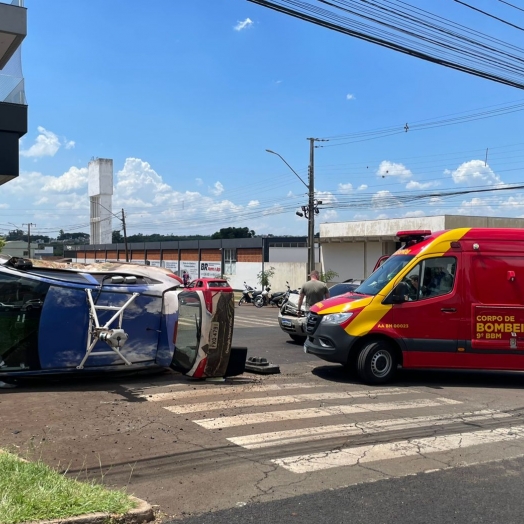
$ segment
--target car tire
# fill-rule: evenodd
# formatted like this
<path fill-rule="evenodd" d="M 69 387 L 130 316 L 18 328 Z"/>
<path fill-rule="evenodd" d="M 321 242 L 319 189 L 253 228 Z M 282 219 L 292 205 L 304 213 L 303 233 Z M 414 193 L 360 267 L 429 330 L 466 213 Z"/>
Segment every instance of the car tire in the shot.
<path fill-rule="evenodd" d="M 292 340 L 297 343 L 304 344 L 306 340 L 307 337 L 305 336 L 291 334 L 289 335 Z"/>
<path fill-rule="evenodd" d="M 387 341 L 373 341 L 366 345 L 359 354 L 357 362 L 357 368 L 360 379 L 365 383 L 370 385 L 383 384 L 391 380 L 396 372 L 397 366 L 397 357 L 391 345 Z"/>

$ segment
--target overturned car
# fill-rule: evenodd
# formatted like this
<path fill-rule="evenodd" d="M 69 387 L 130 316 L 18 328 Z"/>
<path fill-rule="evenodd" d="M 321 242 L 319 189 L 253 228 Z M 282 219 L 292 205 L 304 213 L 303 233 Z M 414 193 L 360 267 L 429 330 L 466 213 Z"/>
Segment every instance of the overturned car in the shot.
<path fill-rule="evenodd" d="M 233 293 L 219 290 L 184 289 L 179 277 L 162 268 L 118 263 L 102 263 L 87 265 L 36 261 L 0 255 L 0 379 L 47 374 L 129 371 L 169 367 L 196 378 L 229 376 L 242 373 L 246 354 L 232 354 L 231 348 L 234 318 Z"/>

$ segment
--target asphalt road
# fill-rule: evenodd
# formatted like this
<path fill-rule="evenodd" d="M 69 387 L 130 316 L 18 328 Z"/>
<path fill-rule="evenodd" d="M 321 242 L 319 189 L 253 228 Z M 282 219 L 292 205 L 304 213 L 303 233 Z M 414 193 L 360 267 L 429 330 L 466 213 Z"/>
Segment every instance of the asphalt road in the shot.
<path fill-rule="evenodd" d="M 102 479 L 107 485 L 126 486 L 130 492 L 158 506 L 162 519 L 204 523 L 209 522 L 374 522 L 521 522 L 522 508 L 524 437 L 523 373 L 401 372 L 394 383 L 380 388 L 364 386 L 343 372 L 342 366 L 328 364 L 310 356 L 278 328 L 276 308 L 244 306 L 235 310 L 234 345 L 248 346 L 248 356 L 261 356 L 280 365 L 281 374 L 264 376 L 248 373 L 219 383 L 191 380 L 172 372 L 149 376 L 126 376 L 81 381 L 34 383 L 17 389 L 0 391 L 0 447 L 11 447 L 34 458 L 38 457 L 76 477 Z"/>

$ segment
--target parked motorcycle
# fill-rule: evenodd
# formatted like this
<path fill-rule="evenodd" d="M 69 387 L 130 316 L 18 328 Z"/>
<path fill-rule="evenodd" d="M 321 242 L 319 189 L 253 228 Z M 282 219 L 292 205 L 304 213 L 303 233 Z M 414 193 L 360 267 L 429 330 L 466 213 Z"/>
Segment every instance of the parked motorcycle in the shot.
<path fill-rule="evenodd" d="M 255 296 L 259 295 L 261 292 L 250 286 L 245 282 L 244 283 L 244 288 L 245 288 L 242 292 L 243 294 L 239 301 L 238 305 L 240 306 L 244 304 L 254 304 L 254 300 Z"/>
<path fill-rule="evenodd" d="M 285 293 L 284 291 L 270 294 L 270 287 L 266 287 L 266 288 L 259 296 L 255 297 L 255 305 L 260 308 L 266 305 L 276 306 L 280 308 L 286 300 L 286 296 L 289 296 L 290 288 L 289 284 L 290 283 L 286 282 L 288 289 Z"/>

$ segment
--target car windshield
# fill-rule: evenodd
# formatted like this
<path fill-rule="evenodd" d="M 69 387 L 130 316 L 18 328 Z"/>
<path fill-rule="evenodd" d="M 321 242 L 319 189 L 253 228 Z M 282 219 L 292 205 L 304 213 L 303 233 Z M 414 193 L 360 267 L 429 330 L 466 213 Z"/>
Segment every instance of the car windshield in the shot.
<path fill-rule="evenodd" d="M 397 256 L 392 256 L 388 259 L 361 284 L 355 291 L 355 293 L 369 295 L 376 295 L 415 257 L 412 255 L 401 255 Z"/>

